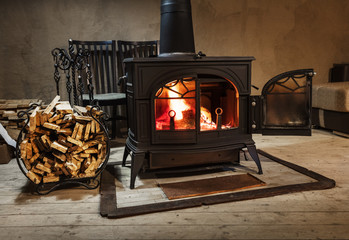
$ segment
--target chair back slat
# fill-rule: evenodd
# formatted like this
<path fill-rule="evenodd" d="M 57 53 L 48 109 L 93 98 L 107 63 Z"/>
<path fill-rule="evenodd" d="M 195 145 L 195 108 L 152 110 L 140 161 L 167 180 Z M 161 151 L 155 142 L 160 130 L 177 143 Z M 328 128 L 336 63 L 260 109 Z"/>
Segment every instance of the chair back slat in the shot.
<path fill-rule="evenodd" d="M 110 64 L 111 64 L 110 68 L 114 68 L 114 70 L 112 72 L 112 77 L 113 81 L 109 81 L 112 83 L 112 90 L 113 92 L 117 92 L 118 91 L 117 86 L 118 81 L 117 78 L 116 69 L 117 71 L 116 65 L 117 67 L 117 58 L 116 54 L 117 52 L 116 43 L 114 40 L 114 44 L 112 44 L 111 54 L 113 54 L 113 58 L 112 56 L 111 59 Z"/>
<path fill-rule="evenodd" d="M 117 92 L 116 81 L 117 83 L 116 74 L 116 40 L 100 41 L 89 41 L 69 40 L 69 44 L 73 46 L 76 50 L 80 48 L 87 49 L 90 51 L 90 61 L 94 91 L 95 94 L 109 93 L 113 92 Z"/>
<path fill-rule="evenodd" d="M 118 67 L 119 77 L 125 75 L 125 67 L 123 61 L 126 58 L 137 58 L 156 57 L 158 54 L 158 40 L 148 41 L 125 41 L 119 40 L 118 42 L 117 40 L 118 51 L 117 49 L 118 55 Z"/>
<path fill-rule="evenodd" d="M 97 50 L 95 45 L 89 45 L 91 49 L 92 46 L 92 49 L 90 50 L 91 56 L 91 66 L 92 76 L 94 80 L 94 85 L 95 89 L 99 89 L 99 78 L 98 63 L 98 57 Z"/>
<path fill-rule="evenodd" d="M 121 127 L 117 128 L 118 121 L 123 120 L 127 120 L 127 110 L 125 110 L 127 102 L 125 93 L 120 91 L 121 89 L 117 84 L 117 76 L 116 69 L 117 65 L 116 44 L 116 40 L 102 41 L 80 41 L 69 39 L 69 46 L 68 50 L 61 48 L 54 48 L 51 52 L 54 62 L 54 79 L 56 83 L 56 87 L 57 95 L 59 95 L 59 89 L 61 77 L 61 73 L 64 73 L 66 80 L 66 86 L 69 102 L 73 105 L 81 105 L 96 104 L 100 106 L 104 112 L 108 114 L 111 127 L 111 137 L 113 138 L 117 135 L 117 131 L 120 131 L 119 137 L 121 134 Z"/>
<path fill-rule="evenodd" d="M 100 86 L 99 93 L 105 93 L 105 87 L 104 70 L 105 63 L 104 58 L 104 54 L 103 50 L 104 50 L 102 46 L 101 45 L 98 52 L 99 66 L 100 72 L 99 70 L 100 76 L 99 74 Z"/>
<path fill-rule="evenodd" d="M 106 52 L 104 56 L 105 60 L 104 59 L 105 63 L 105 72 L 109 72 L 110 70 L 111 65 L 110 67 L 111 60 L 110 62 L 109 52 L 112 50 L 108 48 L 110 47 L 108 46 L 107 45 L 105 50 Z M 110 78 L 112 77 L 112 76 L 108 74 L 106 77 L 106 84 L 107 92 L 112 92 L 112 82 Z"/>

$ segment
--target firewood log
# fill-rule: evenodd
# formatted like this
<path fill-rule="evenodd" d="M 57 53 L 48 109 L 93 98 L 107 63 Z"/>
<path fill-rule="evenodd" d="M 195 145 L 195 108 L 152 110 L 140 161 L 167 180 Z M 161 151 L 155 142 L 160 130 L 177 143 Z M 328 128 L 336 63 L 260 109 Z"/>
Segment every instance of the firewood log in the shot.
<path fill-rule="evenodd" d="M 76 106 L 73 108 L 66 102 L 59 101 L 59 96 L 56 96 L 50 104 L 46 108 L 42 109 L 38 107 L 31 113 L 29 121 L 30 125 L 26 128 L 23 140 L 20 145 L 20 156 L 28 172 L 26 174 L 30 180 L 36 184 L 57 182 L 63 179 L 93 177 L 105 160 L 107 144 L 106 140 L 100 126 L 89 114 L 91 107 L 82 107 Z M 97 117 L 102 115 L 102 111 L 93 109 L 92 114 Z"/>
<path fill-rule="evenodd" d="M 59 180 L 59 176 L 44 176 L 43 179 L 44 184 L 45 183 L 54 182 L 58 182 Z"/>
<path fill-rule="evenodd" d="M 28 171 L 27 174 L 28 178 L 33 182 L 36 184 L 39 184 L 41 181 L 42 177 L 38 176 L 38 175 L 31 171 Z"/>
<path fill-rule="evenodd" d="M 50 147 L 59 151 L 63 153 L 66 153 L 68 149 L 69 148 L 65 146 L 58 143 L 59 142 L 54 141 L 51 145 Z"/>
<path fill-rule="evenodd" d="M 53 100 L 46 108 L 43 113 L 45 114 L 49 114 L 53 109 L 60 99 L 60 96 L 56 96 Z"/>
<path fill-rule="evenodd" d="M 38 105 L 31 114 L 29 120 L 29 130 L 30 132 L 34 132 L 36 128 L 37 124 L 37 116 L 36 116 L 38 111 L 40 108 Z"/>

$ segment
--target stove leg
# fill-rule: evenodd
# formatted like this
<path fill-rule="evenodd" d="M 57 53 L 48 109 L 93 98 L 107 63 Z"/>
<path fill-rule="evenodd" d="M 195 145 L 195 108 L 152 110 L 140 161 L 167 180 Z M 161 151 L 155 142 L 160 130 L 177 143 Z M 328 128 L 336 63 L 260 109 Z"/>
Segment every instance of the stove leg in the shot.
<path fill-rule="evenodd" d="M 130 185 L 130 189 L 134 189 L 135 185 L 135 182 L 136 178 L 142 167 L 145 159 L 145 154 L 131 154 L 131 174 Z"/>
<path fill-rule="evenodd" d="M 258 158 L 258 153 L 257 153 L 255 145 L 246 145 L 246 146 L 248 150 L 250 155 L 256 164 L 258 168 L 258 174 L 263 174 L 263 173 L 259 157 Z"/>
<path fill-rule="evenodd" d="M 126 165 L 126 159 L 129 154 L 130 154 L 130 150 L 127 146 L 126 144 L 124 151 L 122 162 L 122 166 L 125 167 Z"/>

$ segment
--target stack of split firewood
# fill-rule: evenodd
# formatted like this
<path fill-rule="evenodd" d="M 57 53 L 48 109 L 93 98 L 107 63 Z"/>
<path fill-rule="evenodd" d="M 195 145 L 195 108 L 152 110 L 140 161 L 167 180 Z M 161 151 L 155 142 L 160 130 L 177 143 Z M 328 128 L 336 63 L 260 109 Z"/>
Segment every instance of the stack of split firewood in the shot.
<path fill-rule="evenodd" d="M 10 100 L 4 99 L 0 99 L 0 122 L 2 125 L 6 130 L 11 137 L 12 138 L 16 140 L 23 125 L 24 125 L 24 121 L 22 121 L 18 118 L 17 113 L 24 110 L 29 108 L 32 104 L 42 105 L 42 100 L 36 99 L 16 99 Z"/>
<path fill-rule="evenodd" d="M 63 179 L 72 178 L 77 178 L 94 177 L 100 165 L 105 161 L 106 153 L 106 137 L 104 132 L 98 122 L 88 115 L 91 107 L 83 107 L 75 106 L 74 109 L 70 106 L 69 102 L 59 101 L 60 97 L 56 96 L 54 100 L 44 109 L 37 107 L 31 112 L 28 125 L 23 140 L 20 145 L 21 158 L 28 172 L 27 177 L 37 184 L 42 183 L 57 182 Z M 101 116 L 102 111 L 92 109 L 92 113 L 97 119 Z"/>

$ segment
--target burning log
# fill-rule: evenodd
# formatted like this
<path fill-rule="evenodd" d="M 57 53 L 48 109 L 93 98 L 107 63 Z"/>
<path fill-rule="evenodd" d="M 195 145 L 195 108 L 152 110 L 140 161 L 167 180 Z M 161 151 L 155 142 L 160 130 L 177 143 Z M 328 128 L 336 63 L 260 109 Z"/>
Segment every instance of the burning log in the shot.
<path fill-rule="evenodd" d="M 94 177 L 101 164 L 105 161 L 107 149 L 107 140 L 103 131 L 100 127 L 98 122 L 88 114 L 91 107 L 76 107 L 72 108 L 68 102 L 59 102 L 59 95 L 44 109 L 37 107 L 31 114 L 29 120 L 29 126 L 26 126 L 24 138 L 20 145 L 20 155 L 25 167 L 28 171 L 26 174 L 29 179 L 36 184 L 56 182 L 68 178 L 77 178 Z M 93 109 L 92 114 L 97 118 L 102 115 L 102 111 Z"/>

